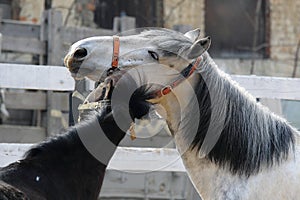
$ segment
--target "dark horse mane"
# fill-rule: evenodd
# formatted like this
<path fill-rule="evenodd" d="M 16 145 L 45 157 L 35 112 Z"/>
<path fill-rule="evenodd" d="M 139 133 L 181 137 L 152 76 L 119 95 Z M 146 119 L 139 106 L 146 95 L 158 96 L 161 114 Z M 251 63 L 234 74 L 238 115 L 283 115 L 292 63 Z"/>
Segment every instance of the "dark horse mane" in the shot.
<path fill-rule="evenodd" d="M 210 92 L 215 92 L 208 89 L 207 81 L 204 81 L 204 76 L 209 77 L 213 83 L 213 87 L 218 93 L 217 97 L 225 97 L 226 102 L 219 101 L 224 107 L 219 106 L 220 109 L 226 109 L 226 115 L 224 125 L 219 138 L 217 142 L 210 152 L 206 156 L 207 158 L 221 167 L 228 168 L 234 174 L 244 175 L 248 177 L 259 172 L 263 167 L 269 167 L 276 163 L 278 164 L 287 159 L 290 154 L 294 149 L 295 143 L 295 135 L 296 130 L 292 127 L 283 119 L 275 115 L 254 100 L 234 82 L 220 71 L 216 67 L 207 53 L 204 57 L 204 64 L 199 71 L 200 79 L 196 87 L 195 91 L 199 106 L 200 116 L 198 130 L 192 144 L 192 149 L 200 150 L 209 127 L 210 123 L 217 125 L 216 119 L 212 119 L 212 101 Z M 219 110 L 220 114 L 223 111 Z"/>
<path fill-rule="evenodd" d="M 80 139 L 78 129 L 82 132 L 81 134 L 89 135 L 91 131 L 99 134 L 98 130 L 89 128 L 93 122 L 100 125 L 105 135 L 115 146 L 110 149 L 106 149 L 102 146 L 97 149 L 106 155 L 112 156 L 117 146 L 125 134 L 115 123 L 112 115 L 108 108 L 104 107 L 94 114 L 88 119 L 77 125 L 68 129 L 65 134 L 52 138 L 33 147 L 26 152 L 23 159 L 0 169 L 0 198 L 15 199 L 6 195 L 8 190 L 11 192 L 14 190 L 16 194 L 21 195 L 17 192 L 23 191 L 24 195 L 24 199 L 53 199 L 57 200 L 62 199 L 97 199 L 99 194 L 107 165 L 107 163 L 103 163 L 96 159 L 86 148 Z M 96 146 L 99 141 L 94 141 Z"/>

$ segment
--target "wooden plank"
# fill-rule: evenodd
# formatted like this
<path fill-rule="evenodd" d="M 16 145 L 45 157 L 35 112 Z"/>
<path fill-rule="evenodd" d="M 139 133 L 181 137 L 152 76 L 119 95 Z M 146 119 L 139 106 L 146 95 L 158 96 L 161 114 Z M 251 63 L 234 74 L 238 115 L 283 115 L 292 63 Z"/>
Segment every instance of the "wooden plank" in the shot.
<path fill-rule="evenodd" d="M 108 169 L 132 172 L 147 172 L 156 170 L 157 171 L 163 171 L 186 172 L 182 162 L 179 154 L 176 149 L 160 148 L 140 148 L 122 147 L 118 147 L 116 151 L 109 164 Z M 32 144 L 0 144 L 0 167 L 8 164 L 8 161 L 12 162 L 12 157 L 16 160 L 20 159 L 26 150 L 29 149 Z M 0 128 L 1 131 L 1 125 Z"/>
<path fill-rule="evenodd" d="M 136 27 L 136 19 L 135 17 L 123 16 L 121 17 L 115 17 L 113 23 L 113 31 L 117 32 L 121 31 L 122 32 L 130 30 L 132 30 L 132 33 L 134 32 L 133 29 L 137 28 Z"/>
<path fill-rule="evenodd" d="M 12 51 L 24 53 L 35 54 L 46 54 L 45 45 L 45 43 L 38 40 L 39 39 L 25 38 L 20 38 L 8 36 L 3 36 L 2 46 L 2 50 L 5 51 Z"/>
<path fill-rule="evenodd" d="M 29 144 L 5 143 L 0 143 L 0 167 L 2 167 L 8 164 L 16 161 L 20 159 L 21 159 L 24 154 L 33 144 Z"/>
<path fill-rule="evenodd" d="M 43 92 L 22 92 L 24 93 L 16 92 L 11 92 L 11 91 L 5 93 L 5 104 L 8 109 L 13 109 L 32 110 L 45 110 L 46 108 L 46 94 Z"/>
<path fill-rule="evenodd" d="M 0 141 L 3 143 L 33 143 L 38 142 L 44 140 L 46 136 L 45 129 L 41 127 L 21 126 L 4 125 L 0 125 Z"/>
<path fill-rule="evenodd" d="M 5 93 L 5 104 L 8 109 L 12 109 L 31 110 L 45 110 L 46 108 L 46 94 L 43 92 L 32 92 L 28 91 L 24 92 L 9 91 Z M 53 109 L 63 111 L 68 111 L 69 109 L 69 93 L 55 92 L 53 94 Z"/>
<path fill-rule="evenodd" d="M 273 112 L 280 116 L 283 116 L 283 111 L 281 101 L 280 99 L 273 99 L 265 98 L 261 98 L 260 97 L 259 102 L 262 104 L 266 106 Z"/>
<path fill-rule="evenodd" d="M 8 64 L 0 63 L 0 87 L 3 88 L 29 89 L 43 90 L 66 91 L 74 91 L 75 83 L 68 70 L 64 67 L 54 66 L 32 65 Z"/>
<path fill-rule="evenodd" d="M 122 32 L 135 29 L 136 25 L 136 19 L 135 17 L 123 16 L 120 19 L 121 32 Z"/>
<path fill-rule="evenodd" d="M 40 40 L 46 43 L 48 38 L 48 33 L 47 35 L 48 30 L 48 26 L 47 22 L 49 21 L 47 19 L 48 13 L 47 9 L 45 12 L 44 10 L 41 16 L 40 29 L 40 37 L 39 35 Z M 48 54 L 44 55 L 39 55 L 39 65 L 42 65 L 47 64 L 47 58 Z"/>
<path fill-rule="evenodd" d="M 4 19 L 1 23 L 1 27 L 0 31 L 3 35 L 8 36 L 15 37 L 30 38 L 34 38 L 39 39 L 40 35 L 40 25 L 29 23 L 14 20 L 10 20 Z"/>
<path fill-rule="evenodd" d="M 66 68 L 57 66 L 28 65 L 8 64 L 0 64 L 0 87 L 5 88 L 35 89 L 44 90 L 69 91 L 74 90 L 75 83 L 69 72 Z M 250 76 L 232 75 L 231 77 L 236 81 L 250 93 L 258 98 L 288 99 L 293 100 L 300 100 L 300 78 L 294 78 L 271 77 L 259 76 Z M 92 85 L 89 89 L 93 89 Z"/>
<path fill-rule="evenodd" d="M 176 149 L 162 148 L 136 148 L 122 147 L 118 147 L 117 151 L 112 158 L 108 168 L 111 169 L 115 169 L 123 171 L 134 172 L 141 172 L 162 171 L 171 171 L 184 172 L 185 170 L 179 154 Z"/>
<path fill-rule="evenodd" d="M 283 99 L 298 100 L 300 100 L 300 78 L 293 78 L 277 77 L 257 76 L 235 75 L 231 75 L 232 79 L 239 83 L 239 85 L 246 89 L 246 90 L 254 96 L 258 98 Z M 88 87 L 89 91 L 94 89 L 94 83 L 93 81 L 89 81 Z"/>
<path fill-rule="evenodd" d="M 100 194 L 100 199 L 116 200 L 119 199 L 143 199 L 176 200 L 199 200 L 201 199 L 189 195 L 195 191 L 192 191 L 193 187 L 186 173 L 182 172 L 165 172 L 143 173 L 128 173 L 120 171 L 108 170 L 106 172 L 104 182 Z"/>
<path fill-rule="evenodd" d="M 47 46 L 48 48 L 47 53 L 48 51 L 47 64 L 50 65 L 63 65 L 63 58 L 65 54 L 63 49 L 61 37 L 62 17 L 61 11 L 60 13 L 59 11 L 52 9 L 49 10 L 45 12 L 48 12 L 47 18 L 48 26 L 47 36 L 48 40 Z"/>
<path fill-rule="evenodd" d="M 53 100 L 52 108 L 56 110 L 65 111 L 69 111 L 69 94 L 71 93 L 62 92 L 64 93 L 60 92 L 54 92 L 52 96 Z"/>
<path fill-rule="evenodd" d="M 250 93 L 256 97 L 259 98 L 285 99 L 296 100 L 300 100 L 300 79 L 298 78 L 288 78 L 276 77 L 254 76 L 249 76 L 233 75 L 232 78 L 236 81 Z"/>
<path fill-rule="evenodd" d="M 52 106 L 54 98 L 53 100 L 53 91 L 48 91 L 46 92 L 47 96 L 46 94 L 47 102 L 47 106 L 46 110 L 47 108 L 46 122 L 47 120 L 46 125 L 46 135 L 49 136 L 53 135 L 55 134 L 57 129 L 56 130 L 56 125 L 55 120 L 52 115 L 52 113 L 51 111 L 53 110 Z"/>
<path fill-rule="evenodd" d="M 239 85 L 246 89 L 246 90 L 254 96 L 258 98 L 281 99 L 300 100 L 300 78 L 293 78 L 277 77 L 257 76 L 231 75 L 232 79 L 239 83 Z M 94 89 L 94 83 L 93 81 L 89 81 L 88 87 L 89 91 Z"/>

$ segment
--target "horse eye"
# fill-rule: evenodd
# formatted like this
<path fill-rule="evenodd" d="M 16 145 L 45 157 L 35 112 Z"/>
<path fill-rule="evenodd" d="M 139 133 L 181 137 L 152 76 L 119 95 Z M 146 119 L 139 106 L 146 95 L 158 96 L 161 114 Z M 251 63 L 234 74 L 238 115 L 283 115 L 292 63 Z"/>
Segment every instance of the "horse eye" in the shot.
<path fill-rule="evenodd" d="M 158 61 L 159 59 L 159 57 L 157 53 L 153 51 L 150 51 L 149 49 L 148 53 L 150 54 L 152 58 Z"/>

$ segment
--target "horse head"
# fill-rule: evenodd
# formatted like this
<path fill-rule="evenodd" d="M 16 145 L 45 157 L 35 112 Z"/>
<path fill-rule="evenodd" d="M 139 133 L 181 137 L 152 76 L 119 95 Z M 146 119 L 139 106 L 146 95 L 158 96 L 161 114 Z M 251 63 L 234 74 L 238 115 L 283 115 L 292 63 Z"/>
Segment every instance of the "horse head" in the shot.
<path fill-rule="evenodd" d="M 162 87 L 166 86 L 179 76 L 182 76 L 183 70 L 205 52 L 209 47 L 211 42 L 210 37 L 200 38 L 200 30 L 196 29 L 183 34 L 167 29 L 152 30 L 144 31 L 139 34 L 126 36 L 122 36 L 118 37 L 118 68 L 125 71 L 131 75 L 122 77 L 128 81 L 120 82 L 121 88 L 127 86 L 127 94 L 138 94 L 135 98 L 131 98 L 129 102 L 135 102 L 130 105 L 132 117 L 141 117 L 145 112 L 149 111 L 150 104 L 157 103 L 167 104 L 162 101 L 166 100 L 170 106 L 175 107 L 176 97 L 167 95 L 172 98 L 156 98 L 154 93 Z M 65 64 L 69 69 L 74 78 L 82 78 L 85 76 L 93 80 L 98 81 L 102 74 L 108 70 L 112 65 L 115 49 L 116 47 L 114 37 L 92 37 L 79 41 L 72 45 L 69 52 L 65 58 Z M 135 89 L 139 88 L 140 90 L 128 92 L 128 83 L 130 78 L 135 83 L 130 86 Z M 195 78 L 189 79 L 191 83 L 182 84 L 181 90 L 191 84 Z M 177 93 L 174 89 L 173 93 Z"/>
<path fill-rule="evenodd" d="M 190 31 L 185 34 L 181 34 L 177 32 L 166 29 L 145 31 L 139 34 L 119 37 L 119 67 L 134 67 L 151 63 L 156 63 L 165 64 L 179 71 L 183 64 L 186 63 L 202 54 L 210 45 L 210 38 L 199 39 L 200 30 L 198 29 Z M 73 44 L 64 59 L 65 65 L 69 70 L 74 78 L 79 79 L 85 77 L 85 76 L 97 82 L 101 76 L 111 65 L 114 48 L 113 42 L 113 37 L 109 36 L 101 36 L 99 37 L 92 37 L 81 40 Z M 179 57 L 183 58 L 185 59 L 179 59 Z"/>

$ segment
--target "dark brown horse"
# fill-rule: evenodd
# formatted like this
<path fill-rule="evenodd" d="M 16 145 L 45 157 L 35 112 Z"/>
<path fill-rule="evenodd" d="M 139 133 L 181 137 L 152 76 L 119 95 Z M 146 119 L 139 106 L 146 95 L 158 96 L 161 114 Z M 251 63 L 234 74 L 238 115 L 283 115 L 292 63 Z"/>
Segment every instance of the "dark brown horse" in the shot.
<path fill-rule="evenodd" d="M 105 105 L 89 118 L 71 128 L 64 134 L 41 143 L 32 148 L 25 154 L 24 159 L 18 161 L 0 169 L 0 200 L 11 199 L 31 199 L 38 200 L 42 199 L 59 200 L 96 200 L 99 194 L 107 165 L 117 146 L 125 134 L 115 123 L 110 106 Z M 90 153 L 93 147 L 93 153 L 97 152 L 105 157 L 101 162 Z M 113 145 L 102 145 L 103 141 L 107 141 L 108 138 Z M 88 141 L 89 148 L 86 148 L 87 141 L 83 142 L 82 138 Z M 97 135 L 98 140 L 94 140 L 93 136 Z M 88 139 L 91 134 L 91 140 Z M 99 129 L 94 127 L 99 126 Z"/>
<path fill-rule="evenodd" d="M 24 157 L 25 158 L 0 169 L 0 200 L 25 199 L 42 200 L 46 199 L 53 200 L 96 200 L 99 194 L 108 162 L 114 153 L 119 143 L 125 135 L 125 131 L 130 127 L 123 127 L 120 129 L 115 120 L 115 116 L 122 117 L 124 111 L 124 107 L 121 102 L 117 107 L 111 108 L 110 104 L 104 104 L 97 110 L 92 112 L 77 125 L 68 129 L 65 134 L 52 138 L 35 146 L 25 153 Z M 130 107 L 130 113 L 136 116 L 144 116 L 148 111 L 149 107 L 145 106 L 144 99 L 141 98 L 143 92 L 141 87 L 136 93 L 130 101 L 130 105 L 135 105 Z M 99 101 L 105 99 L 109 101 L 113 87 L 108 83 L 100 86 L 87 97 L 89 102 Z M 125 90 L 127 86 L 125 88 L 121 87 L 118 89 Z M 125 122 L 126 126 L 130 123 Z"/>

